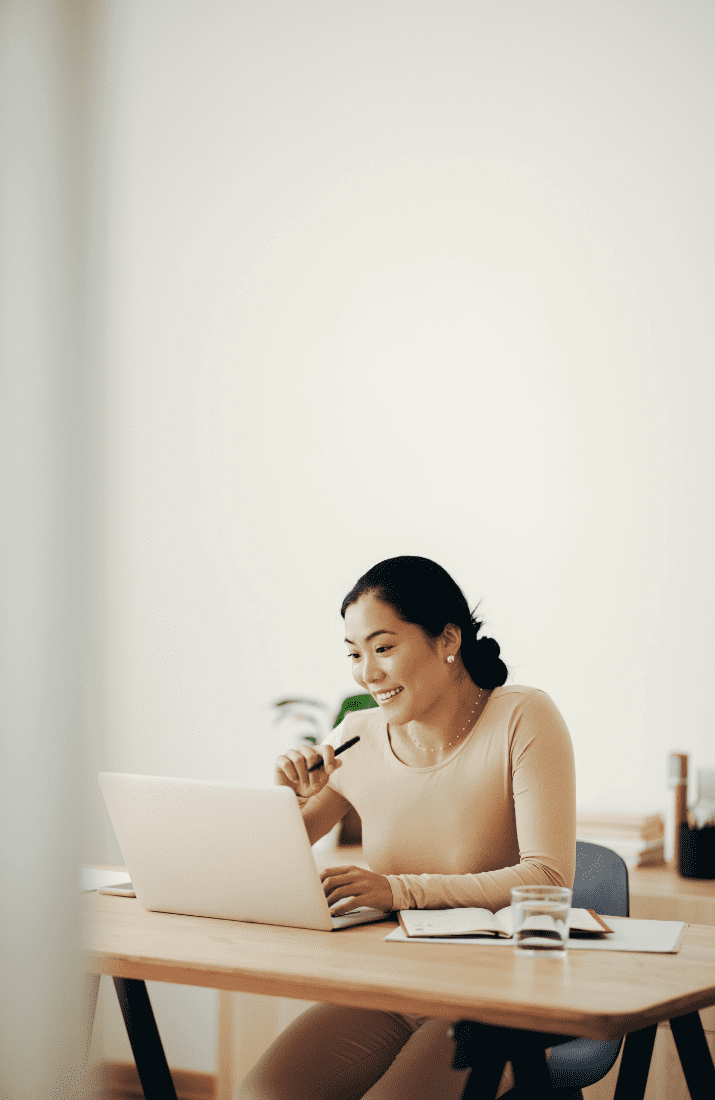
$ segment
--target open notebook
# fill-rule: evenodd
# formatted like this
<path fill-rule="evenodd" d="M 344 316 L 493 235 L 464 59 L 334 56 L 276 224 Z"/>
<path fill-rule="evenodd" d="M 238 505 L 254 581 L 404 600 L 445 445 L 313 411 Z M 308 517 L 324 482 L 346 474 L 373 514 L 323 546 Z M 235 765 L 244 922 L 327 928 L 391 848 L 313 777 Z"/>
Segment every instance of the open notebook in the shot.
<path fill-rule="evenodd" d="M 410 910 L 399 913 L 400 925 L 385 937 L 387 941 L 398 942 L 505 947 L 514 949 L 514 940 L 504 923 L 505 909 L 493 914 L 486 910 L 464 908 L 451 910 Z M 687 926 L 681 921 L 639 919 L 608 916 L 607 923 L 612 932 L 584 932 L 579 934 L 574 927 L 569 938 L 569 950 L 625 951 L 634 952 L 678 953 Z M 483 916 L 481 920 L 472 919 L 475 912 Z M 492 924 L 494 916 L 500 918 L 497 927 Z M 432 932 L 425 931 L 428 923 L 433 925 Z M 405 930 L 406 923 L 411 929 L 410 935 Z M 424 931 L 417 932 L 421 921 Z M 435 921 L 439 922 L 438 930 L 434 930 Z M 581 911 L 590 913 L 600 921 L 592 911 Z M 485 923 L 491 925 L 486 929 L 482 928 Z M 461 930 L 466 926 L 470 931 Z"/>
<path fill-rule="evenodd" d="M 471 908 L 467 907 L 435 910 L 403 910 L 398 913 L 400 925 L 408 937 L 488 936 L 510 938 L 513 934 L 512 907 L 508 906 L 494 913 L 484 908 Z M 570 936 L 605 936 L 614 930 L 592 910 L 573 907 L 570 911 Z"/>

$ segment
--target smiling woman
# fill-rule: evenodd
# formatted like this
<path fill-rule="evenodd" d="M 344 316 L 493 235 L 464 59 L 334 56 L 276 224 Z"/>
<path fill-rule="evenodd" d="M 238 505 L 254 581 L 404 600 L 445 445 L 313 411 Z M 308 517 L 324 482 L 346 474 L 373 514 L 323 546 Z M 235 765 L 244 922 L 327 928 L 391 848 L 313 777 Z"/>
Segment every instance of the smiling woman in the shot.
<path fill-rule="evenodd" d="M 311 843 L 321 838 L 353 807 L 362 819 L 364 857 L 370 867 L 344 866 L 328 868 L 321 877 L 331 912 L 336 916 L 362 905 L 387 910 L 473 906 L 496 910 L 509 904 L 511 887 L 530 884 L 572 886 L 575 860 L 575 773 L 570 735 L 558 710 L 547 694 L 535 688 L 506 684 L 507 670 L 494 639 L 478 637 L 481 627 L 458 585 L 440 565 L 424 557 L 402 556 L 377 563 L 348 593 L 341 608 L 354 679 L 379 705 L 349 715 L 324 744 L 291 750 L 276 760 L 275 783 L 292 787 L 297 795 Z M 353 1100 L 366 1094 L 425 1020 L 407 1015 L 321 1005 L 307 1011 L 285 1031 L 243 1082 L 237 1099 L 292 1100 L 324 1095 L 334 1100 Z M 355 736 L 360 741 L 338 759 L 336 749 Z M 497 1096 L 510 1086 L 506 1072 Z M 442 1032 L 433 1041 L 448 1043 Z"/>

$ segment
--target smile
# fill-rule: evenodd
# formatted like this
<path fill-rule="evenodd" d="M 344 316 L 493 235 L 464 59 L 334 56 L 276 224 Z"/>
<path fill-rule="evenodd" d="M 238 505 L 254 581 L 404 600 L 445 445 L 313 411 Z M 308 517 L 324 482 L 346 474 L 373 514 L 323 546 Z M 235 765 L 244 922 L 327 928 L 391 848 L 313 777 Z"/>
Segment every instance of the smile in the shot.
<path fill-rule="evenodd" d="M 385 692 L 375 693 L 375 698 L 380 702 L 386 702 L 404 689 L 401 686 L 391 691 Z"/>

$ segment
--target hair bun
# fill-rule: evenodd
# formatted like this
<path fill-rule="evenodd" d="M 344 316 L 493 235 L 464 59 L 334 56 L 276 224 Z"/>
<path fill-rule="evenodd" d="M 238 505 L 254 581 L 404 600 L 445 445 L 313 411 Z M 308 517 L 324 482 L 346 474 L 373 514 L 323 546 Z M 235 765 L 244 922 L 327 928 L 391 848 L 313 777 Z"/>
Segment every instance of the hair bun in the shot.
<path fill-rule="evenodd" d="M 482 637 L 477 640 L 477 644 L 480 648 L 480 655 L 483 655 L 484 659 L 491 661 L 496 661 L 500 656 L 500 647 L 494 638 L 487 637 Z"/>
<path fill-rule="evenodd" d="M 508 675 L 508 670 L 500 655 L 500 647 L 494 638 L 484 637 L 476 640 L 475 652 L 477 660 L 477 672 L 472 677 L 480 687 L 491 689 L 502 685 L 506 682 Z"/>

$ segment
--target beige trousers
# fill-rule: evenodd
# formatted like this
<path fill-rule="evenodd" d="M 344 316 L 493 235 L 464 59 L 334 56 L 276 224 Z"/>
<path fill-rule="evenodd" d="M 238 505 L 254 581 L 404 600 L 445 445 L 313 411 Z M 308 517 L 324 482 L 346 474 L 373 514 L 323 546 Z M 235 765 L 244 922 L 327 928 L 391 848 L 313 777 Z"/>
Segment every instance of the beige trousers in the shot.
<path fill-rule="evenodd" d="M 469 1071 L 455 1071 L 451 1067 L 455 1047 L 448 1035 L 450 1024 L 446 1021 L 379 1011 L 319 1004 L 309 1009 L 284 1030 L 239 1086 L 235 1100 L 362 1100 L 460 1100 Z M 500 1096 L 514 1086 L 511 1066 L 507 1065 L 496 1096 Z"/>

